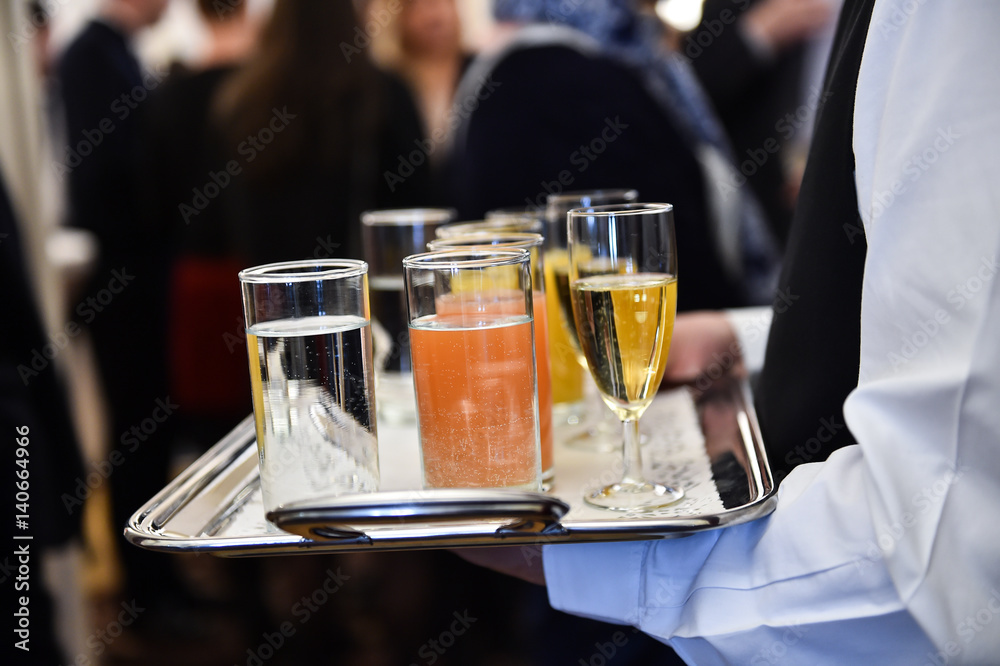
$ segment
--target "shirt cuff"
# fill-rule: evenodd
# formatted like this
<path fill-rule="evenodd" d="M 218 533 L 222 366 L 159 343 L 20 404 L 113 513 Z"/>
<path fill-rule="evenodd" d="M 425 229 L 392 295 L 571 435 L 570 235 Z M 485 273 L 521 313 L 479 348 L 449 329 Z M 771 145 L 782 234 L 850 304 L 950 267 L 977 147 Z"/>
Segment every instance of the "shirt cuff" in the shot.
<path fill-rule="evenodd" d="M 768 306 L 733 309 L 723 311 L 736 335 L 741 349 L 744 366 L 748 373 L 754 373 L 760 370 L 763 365 L 769 331 L 773 314 L 772 308 Z"/>
<path fill-rule="evenodd" d="M 558 610 L 602 621 L 619 624 L 638 625 L 640 620 L 636 615 L 639 606 L 640 580 L 648 541 L 582 544 L 561 544 L 544 546 L 543 561 L 550 604 Z"/>

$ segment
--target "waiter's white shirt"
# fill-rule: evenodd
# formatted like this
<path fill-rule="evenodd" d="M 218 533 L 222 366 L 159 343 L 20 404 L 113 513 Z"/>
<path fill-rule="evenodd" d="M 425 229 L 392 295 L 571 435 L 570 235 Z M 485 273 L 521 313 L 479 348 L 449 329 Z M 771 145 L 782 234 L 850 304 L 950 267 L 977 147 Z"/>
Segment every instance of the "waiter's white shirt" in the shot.
<path fill-rule="evenodd" d="M 845 402 L 846 423 L 860 444 L 836 451 L 826 462 L 800 465 L 783 481 L 776 512 L 760 521 L 677 540 L 548 546 L 543 555 L 550 600 L 557 609 L 637 627 L 668 642 L 689 662 L 701 664 L 1000 664 L 1000 295 L 997 260 L 1000 249 L 1000 4 L 994 0 L 889 0 L 875 5 L 858 82 L 854 123 L 857 191 L 868 249 L 863 286 L 859 385 Z"/>

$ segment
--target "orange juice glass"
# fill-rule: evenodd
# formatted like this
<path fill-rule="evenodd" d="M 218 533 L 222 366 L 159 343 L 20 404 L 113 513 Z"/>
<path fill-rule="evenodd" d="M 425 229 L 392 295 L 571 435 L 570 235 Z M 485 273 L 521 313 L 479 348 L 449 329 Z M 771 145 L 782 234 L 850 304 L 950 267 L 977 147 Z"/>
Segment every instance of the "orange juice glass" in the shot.
<path fill-rule="evenodd" d="M 538 391 L 542 475 L 543 485 L 550 486 L 554 476 L 553 436 L 553 392 L 552 369 L 549 352 L 548 305 L 546 298 L 542 252 L 543 238 L 540 234 L 528 233 L 505 233 L 485 231 L 430 241 L 427 248 L 433 251 L 442 250 L 467 249 L 471 247 L 513 249 L 523 249 L 528 251 L 531 258 L 533 312 L 535 325 L 535 354 Z M 488 306 L 492 308 L 503 307 L 504 301 L 498 301 Z M 507 301 L 509 309 L 517 306 L 517 300 Z"/>
<path fill-rule="evenodd" d="M 534 318 L 529 251 L 517 249 L 477 249 L 431 252 L 405 258 L 404 267 L 410 331 L 410 350 L 416 396 L 424 482 L 427 488 L 457 487 L 461 488 L 504 487 L 539 491 L 541 484 L 540 419 L 535 355 Z"/>

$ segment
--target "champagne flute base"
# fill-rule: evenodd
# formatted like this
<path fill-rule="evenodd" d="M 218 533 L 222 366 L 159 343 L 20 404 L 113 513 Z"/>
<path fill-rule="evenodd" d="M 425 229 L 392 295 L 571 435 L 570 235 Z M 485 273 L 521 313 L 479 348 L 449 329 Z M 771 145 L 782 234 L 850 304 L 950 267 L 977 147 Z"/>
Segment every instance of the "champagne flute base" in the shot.
<path fill-rule="evenodd" d="M 684 497 L 683 490 L 655 483 L 622 481 L 588 493 L 584 498 L 586 503 L 596 507 L 620 511 L 648 511 L 658 509 L 675 503 Z"/>

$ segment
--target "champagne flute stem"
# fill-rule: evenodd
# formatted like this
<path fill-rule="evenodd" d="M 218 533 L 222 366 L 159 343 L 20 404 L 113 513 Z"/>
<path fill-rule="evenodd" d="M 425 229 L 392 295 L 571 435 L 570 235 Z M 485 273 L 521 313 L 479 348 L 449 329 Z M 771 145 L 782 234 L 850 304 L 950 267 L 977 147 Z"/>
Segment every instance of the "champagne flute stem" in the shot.
<path fill-rule="evenodd" d="M 621 485 L 629 484 L 640 485 L 644 483 L 643 477 L 640 442 L 639 420 L 634 418 L 622 421 L 623 427 L 624 457 L 624 471 Z"/>

